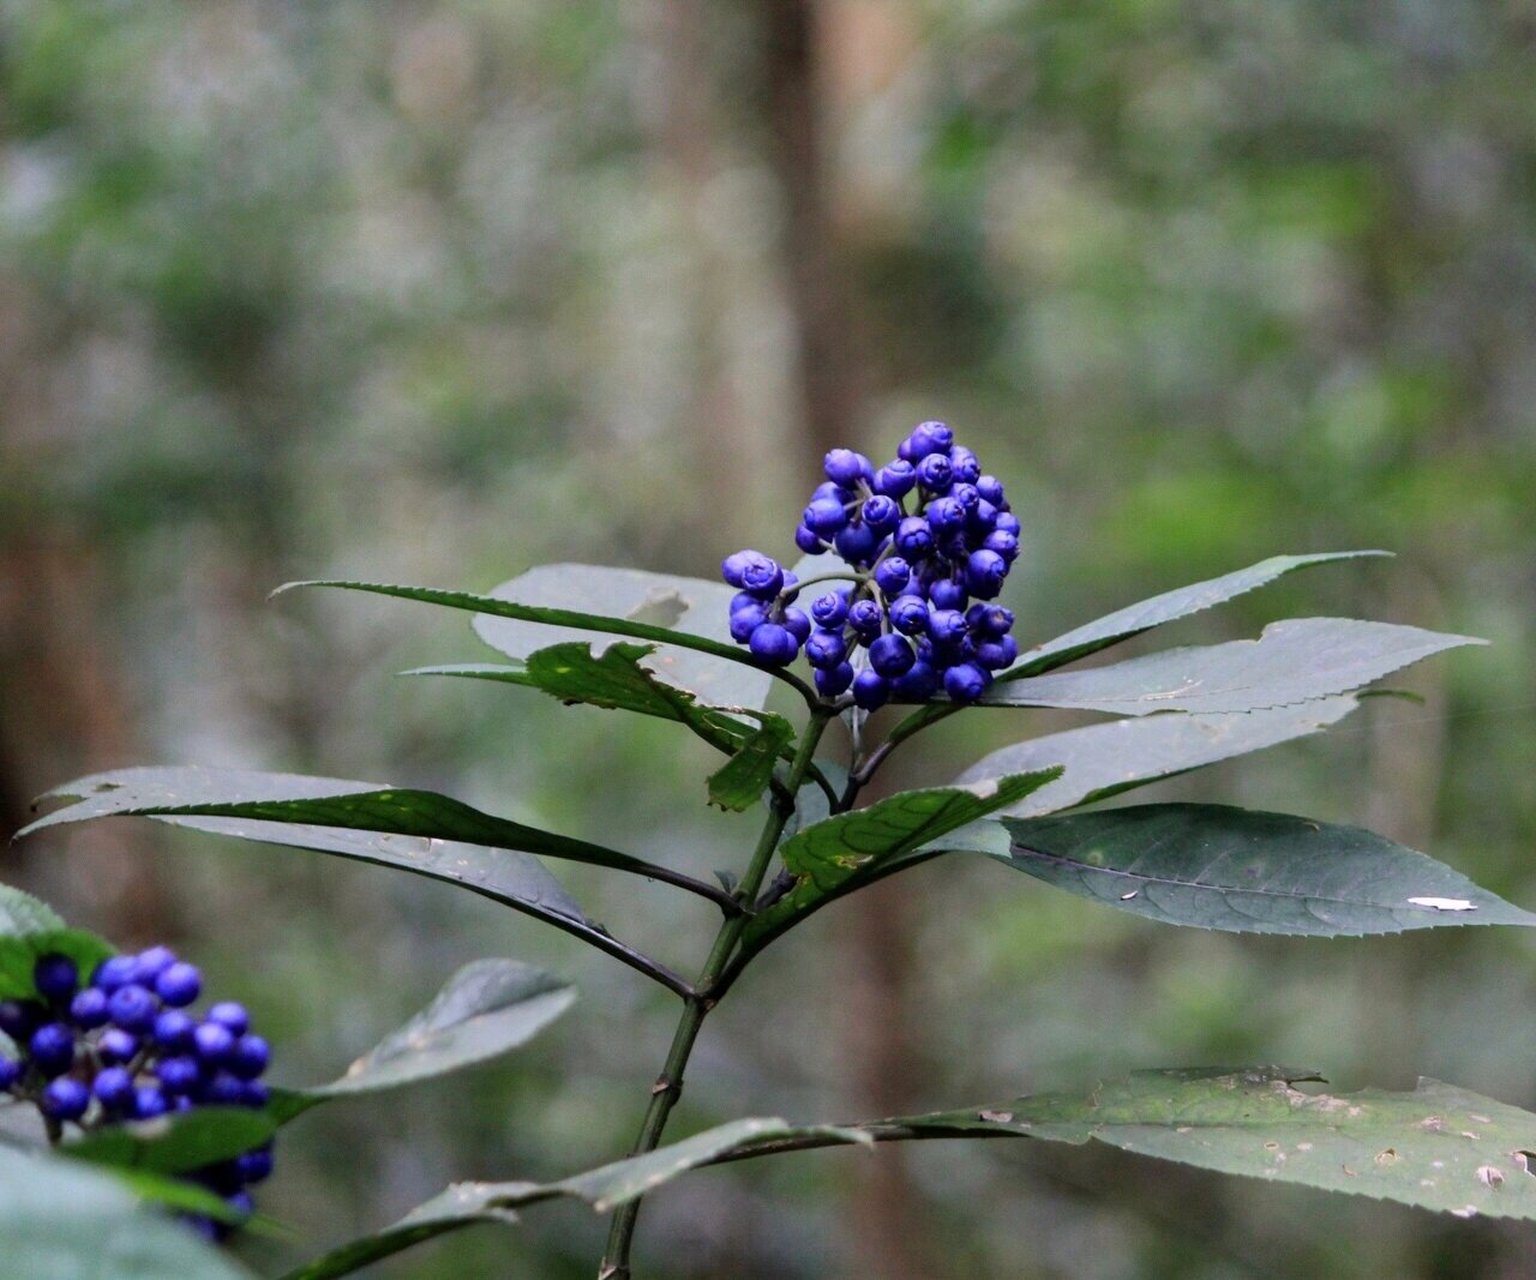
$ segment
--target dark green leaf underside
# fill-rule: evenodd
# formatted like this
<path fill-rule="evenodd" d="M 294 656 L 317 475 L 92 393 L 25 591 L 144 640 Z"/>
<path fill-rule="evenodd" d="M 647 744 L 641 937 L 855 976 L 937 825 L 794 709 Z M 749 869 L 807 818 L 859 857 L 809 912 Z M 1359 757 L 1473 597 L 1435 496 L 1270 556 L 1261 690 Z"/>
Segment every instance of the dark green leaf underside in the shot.
<path fill-rule="evenodd" d="M 1013 843 L 1009 855 L 986 849 L 997 860 L 1072 893 L 1165 923 L 1228 931 L 1320 936 L 1353 936 L 1468 924 L 1536 925 L 1536 916 L 1498 898 L 1442 863 L 1363 829 L 1223 806 L 1169 804 L 1045 818 L 999 818 Z"/>
<path fill-rule="evenodd" d="M 1442 650 L 1483 641 L 1386 623 L 1332 618 L 1288 619 L 1268 626 L 1258 640 L 1174 649 L 1106 666 L 999 683 L 983 699 L 990 704 L 1087 709 L 1132 716 L 1171 711 L 1199 713 L 1245 712 L 1285 706 L 1351 691 Z"/>
<path fill-rule="evenodd" d="M 150 1121 L 113 1126 L 78 1139 L 60 1149 L 67 1155 L 87 1162 L 162 1174 L 182 1173 L 234 1157 L 263 1143 L 276 1131 L 272 1119 L 263 1112 L 239 1108 L 207 1107 Z"/>
<path fill-rule="evenodd" d="M 1241 570 L 1167 592 L 1132 605 L 1077 628 L 1024 653 L 1019 665 L 1003 677 L 1008 680 L 1036 675 L 1101 650 L 1153 628 L 1196 614 L 1264 585 L 1293 570 L 1340 560 L 1390 554 L 1383 551 L 1365 551 L 1275 556 Z"/>

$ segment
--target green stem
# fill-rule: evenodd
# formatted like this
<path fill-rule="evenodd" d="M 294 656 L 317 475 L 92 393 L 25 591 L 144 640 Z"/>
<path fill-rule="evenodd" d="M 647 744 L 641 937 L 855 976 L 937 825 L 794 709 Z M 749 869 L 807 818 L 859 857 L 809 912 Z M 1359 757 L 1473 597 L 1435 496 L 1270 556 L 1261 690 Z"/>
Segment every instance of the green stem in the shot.
<path fill-rule="evenodd" d="M 734 895 L 743 910 L 724 920 L 693 990 L 688 996 L 668 1053 L 654 1087 L 631 1157 L 656 1149 L 671 1112 L 681 1094 L 685 1069 L 704 1019 L 716 1003 L 716 984 L 737 948 L 749 917 L 748 908 L 756 900 L 785 826 L 794 810 L 794 798 L 811 767 L 814 751 L 834 712 L 824 707 L 814 708 L 781 790 L 776 788 L 766 821 L 748 867 Z M 598 1280 L 631 1280 L 630 1249 L 641 1200 L 637 1198 L 615 1210 Z"/>

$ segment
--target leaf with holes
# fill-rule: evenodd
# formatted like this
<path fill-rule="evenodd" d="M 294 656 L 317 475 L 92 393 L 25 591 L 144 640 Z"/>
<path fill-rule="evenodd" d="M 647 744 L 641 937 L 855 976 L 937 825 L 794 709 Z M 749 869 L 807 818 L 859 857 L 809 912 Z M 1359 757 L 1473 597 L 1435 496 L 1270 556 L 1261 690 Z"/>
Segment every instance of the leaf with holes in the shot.
<path fill-rule="evenodd" d="M 1165 923 L 1227 931 L 1319 936 L 1354 936 L 1457 925 L 1536 925 L 1536 915 L 1509 904 L 1433 859 L 1360 828 L 1327 824 L 1292 816 L 1211 805 L 1166 804 L 1053 817 L 997 819 L 1012 841 L 1009 853 L 987 850 L 996 860 L 1074 894 Z"/>
<path fill-rule="evenodd" d="M 1019 1136 L 1078 1144 L 1093 1140 L 1127 1151 L 1221 1172 L 1383 1199 L 1465 1217 L 1482 1216 L 1536 1219 L 1536 1114 L 1425 1078 L 1411 1094 L 1368 1089 L 1340 1096 L 1296 1087 L 1320 1079 L 1314 1072 L 1258 1067 L 1146 1071 L 1102 1084 L 1087 1094 L 1045 1094 L 959 1111 L 882 1122 L 869 1128 L 906 1130 L 898 1136 Z"/>
<path fill-rule="evenodd" d="M 1348 559 L 1389 555 L 1382 551 L 1367 550 L 1332 553 L 1275 556 L 1235 572 L 1167 592 L 1137 603 L 1086 624 L 1026 652 L 1017 666 L 1000 678 L 1008 680 L 1040 674 L 1106 648 L 1154 628 L 1200 612 L 1247 593 L 1297 569 Z"/>
<path fill-rule="evenodd" d="M 1175 649 L 1096 668 L 999 683 L 982 698 L 987 704 L 1096 710 L 1138 717 L 1158 712 L 1233 713 L 1281 707 L 1356 690 L 1385 675 L 1446 649 L 1485 641 L 1380 622 L 1327 618 L 1290 619 L 1269 625 L 1258 640 Z"/>

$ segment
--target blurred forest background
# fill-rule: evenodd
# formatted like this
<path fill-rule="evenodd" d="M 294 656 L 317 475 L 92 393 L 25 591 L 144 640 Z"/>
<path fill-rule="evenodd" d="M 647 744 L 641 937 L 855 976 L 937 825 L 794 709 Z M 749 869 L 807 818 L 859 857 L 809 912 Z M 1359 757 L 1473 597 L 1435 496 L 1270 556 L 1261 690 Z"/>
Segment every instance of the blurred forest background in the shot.
<path fill-rule="evenodd" d="M 916 420 L 944 417 L 1008 484 L 1026 536 L 1009 594 L 1026 645 L 1130 601 L 1278 553 L 1384 546 L 1399 557 L 1313 570 L 1158 637 L 1174 643 L 1249 636 L 1284 613 L 1378 617 L 1491 638 L 1399 679 L 1425 701 L 1375 700 L 1334 733 L 1136 794 L 1233 802 L 1366 825 L 1434 854 L 1525 907 L 1536 907 L 1536 13 L 1530 0 L 337 0 L 3 0 L 0 43 L 0 816 L 14 830 L 42 789 L 91 770 L 136 763 L 204 762 L 434 786 L 499 812 L 707 873 L 737 859 L 754 823 L 705 809 L 702 755 L 672 727 L 459 682 L 395 679 L 404 667 L 486 657 L 461 615 L 364 597 L 265 599 L 282 580 L 333 575 L 484 589 L 538 562 L 579 559 L 706 575 L 743 544 L 782 555 L 825 448 L 844 442 L 885 458 Z M 1337 1088 L 1410 1087 L 1419 1072 L 1536 1108 L 1536 946 L 1511 930 L 1326 943 L 1164 930 L 961 858 L 927 865 L 822 914 L 766 957 L 707 1027 L 672 1137 L 743 1114 L 850 1120 L 1077 1086 L 1136 1067 L 1274 1061 L 1322 1068 Z M 517 955 L 575 979 L 583 1002 L 522 1055 L 407 1094 L 329 1107 L 291 1129 L 262 1200 L 302 1241 L 248 1239 L 240 1249 L 267 1270 L 392 1219 L 454 1178 L 547 1178 L 610 1159 L 628 1145 L 675 1019 L 674 999 L 573 941 L 440 884 L 126 820 L 45 835 L 8 851 L 4 875 L 126 946 L 164 939 L 192 952 L 278 1043 L 278 1082 L 326 1079 L 477 955 Z M 641 1274 L 682 1278 L 1529 1277 L 1536 1269 L 1532 1231 L 1212 1177 L 1092 1149 L 925 1142 L 900 1151 L 809 1153 L 694 1175 L 655 1197 L 640 1221 Z M 590 1277 L 605 1225 L 583 1208 L 549 1206 L 512 1231 L 471 1230 L 377 1268 L 389 1277 Z M 685 972 L 699 964 L 714 924 L 666 888 L 560 868 L 588 909 Z M 993 712 L 894 759 L 889 786 L 948 780 L 994 744 L 1071 724 L 1063 714 Z"/>

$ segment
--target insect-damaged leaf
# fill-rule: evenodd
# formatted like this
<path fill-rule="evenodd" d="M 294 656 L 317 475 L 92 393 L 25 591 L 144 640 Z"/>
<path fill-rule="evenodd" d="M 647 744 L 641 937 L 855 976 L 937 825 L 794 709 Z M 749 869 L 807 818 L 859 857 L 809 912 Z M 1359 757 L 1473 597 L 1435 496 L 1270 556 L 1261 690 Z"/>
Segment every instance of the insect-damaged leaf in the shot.
<path fill-rule="evenodd" d="M 1536 925 L 1536 915 L 1509 904 L 1434 859 L 1359 828 L 1321 823 L 1297 817 L 1214 805 L 1166 804 L 1051 817 L 997 819 L 1012 842 L 1010 851 L 982 850 L 999 861 L 1070 892 L 1165 923 L 1228 931 L 1320 936 L 1352 936 L 1468 924 Z"/>
<path fill-rule="evenodd" d="M 1008 1134 L 1078 1144 L 1094 1139 L 1126 1151 L 1222 1172 L 1390 1200 L 1465 1217 L 1480 1215 L 1536 1220 L 1536 1115 L 1427 1078 L 1411 1094 L 1368 1089 L 1340 1096 L 1296 1087 L 1318 1079 L 1317 1073 L 1270 1067 L 1146 1071 L 1102 1084 L 1087 1094 L 1046 1094 L 952 1112 L 888 1121 L 869 1127 L 878 1137 L 885 1126 L 907 1130 L 906 1136 L 997 1136 Z"/>
<path fill-rule="evenodd" d="M 1135 717 L 1165 711 L 1212 713 L 1246 712 L 1290 705 L 1355 690 L 1389 673 L 1441 651 L 1484 641 L 1387 623 L 1331 618 L 1289 619 L 1269 625 L 1258 640 L 1180 648 L 1091 669 L 1000 682 L 983 697 L 988 704 L 1088 709 Z"/>

